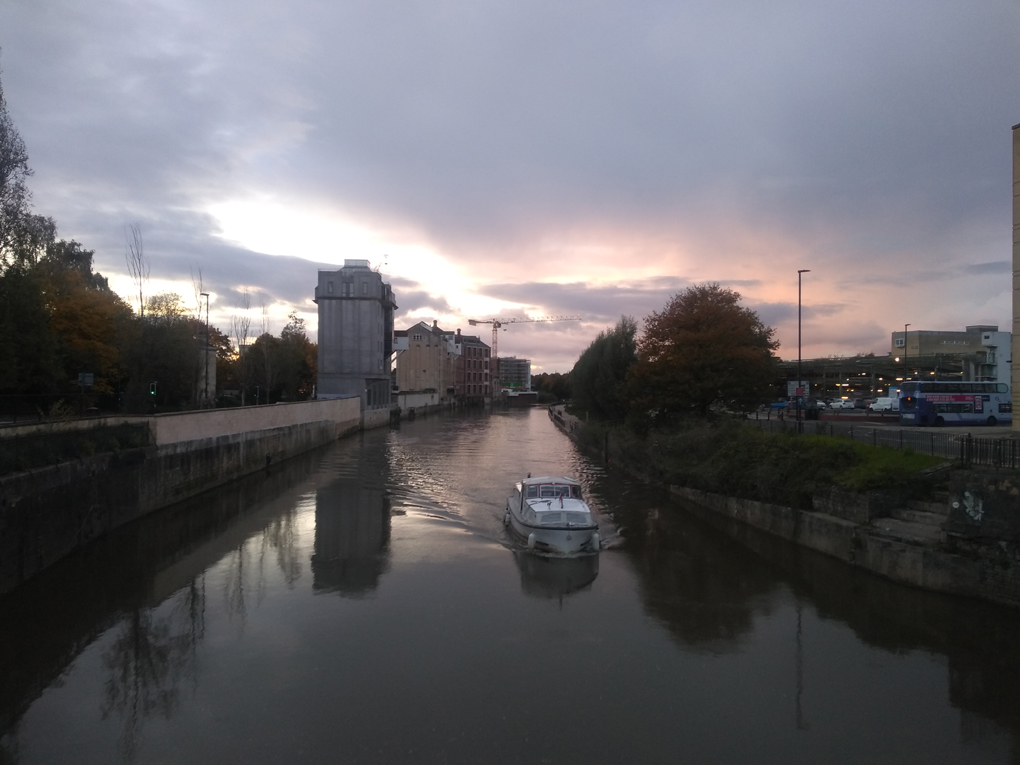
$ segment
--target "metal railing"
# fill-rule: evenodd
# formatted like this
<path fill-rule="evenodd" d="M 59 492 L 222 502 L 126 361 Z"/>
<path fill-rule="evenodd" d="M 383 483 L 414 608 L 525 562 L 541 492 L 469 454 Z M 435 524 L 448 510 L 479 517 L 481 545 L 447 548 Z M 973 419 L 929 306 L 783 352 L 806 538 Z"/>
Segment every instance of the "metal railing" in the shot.
<path fill-rule="evenodd" d="M 1020 467 L 1020 440 L 1007 437 L 975 437 L 969 432 L 938 430 L 908 430 L 892 427 L 878 427 L 858 422 L 805 421 L 770 419 L 748 420 L 748 424 L 766 432 L 817 435 L 846 438 L 851 441 L 901 450 L 911 450 L 916 452 L 958 461 L 964 465 L 982 465 L 1015 469 Z"/>

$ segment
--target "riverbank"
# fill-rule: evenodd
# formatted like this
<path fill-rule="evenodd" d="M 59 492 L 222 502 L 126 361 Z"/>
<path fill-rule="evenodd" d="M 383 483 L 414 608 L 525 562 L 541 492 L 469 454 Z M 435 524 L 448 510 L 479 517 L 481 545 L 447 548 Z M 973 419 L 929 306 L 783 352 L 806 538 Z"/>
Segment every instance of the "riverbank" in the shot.
<path fill-rule="evenodd" d="M 928 590 L 988 600 L 1020 607 L 1020 478 L 1012 471 L 987 469 L 953 470 L 943 478 L 944 487 L 925 500 L 911 499 L 909 491 L 850 491 L 837 486 L 815 487 L 807 507 L 737 497 L 667 482 L 649 462 L 627 458 L 615 452 L 608 433 L 597 439 L 585 438 L 585 423 L 560 408 L 550 408 L 550 416 L 560 429 L 582 446 L 598 448 L 604 459 L 648 481 L 662 484 L 692 512 L 728 532 L 737 524 L 755 528 L 899 583 Z"/>

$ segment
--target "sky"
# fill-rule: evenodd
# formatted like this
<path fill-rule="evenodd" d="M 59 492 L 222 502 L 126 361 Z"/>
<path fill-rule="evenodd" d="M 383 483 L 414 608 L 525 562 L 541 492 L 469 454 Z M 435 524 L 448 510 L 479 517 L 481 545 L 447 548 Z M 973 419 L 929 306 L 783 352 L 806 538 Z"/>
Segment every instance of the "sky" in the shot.
<path fill-rule="evenodd" d="M 394 286 L 398 330 L 423 320 L 491 339 L 488 325 L 472 329 L 467 319 L 578 316 L 568 321 L 517 323 L 499 333 L 499 354 L 531 358 L 534 372 L 567 372 L 596 335 L 626 315 L 642 320 L 690 284 L 716 282 L 735 291 L 776 333 L 783 359 L 797 359 L 798 270 L 802 268 L 802 357 L 888 352 L 896 329 L 962 330 L 966 324 L 1011 325 L 1011 127 L 1020 121 L 1020 4 L 1015 0 L 771 0 L 586 0 L 360 1 L 334 0 L 3 0 L 0 4 L 0 75 L 8 110 L 29 150 L 35 211 L 55 218 L 59 235 L 96 250 L 96 267 L 129 302 L 133 291 L 125 260 L 127 228 L 139 226 L 151 272 L 146 292 L 177 291 L 192 310 L 205 290 L 212 323 L 227 332 L 249 294 L 254 325 L 278 333 L 296 310 L 315 339 L 317 269 L 338 269 L 345 259 L 367 259 Z"/>

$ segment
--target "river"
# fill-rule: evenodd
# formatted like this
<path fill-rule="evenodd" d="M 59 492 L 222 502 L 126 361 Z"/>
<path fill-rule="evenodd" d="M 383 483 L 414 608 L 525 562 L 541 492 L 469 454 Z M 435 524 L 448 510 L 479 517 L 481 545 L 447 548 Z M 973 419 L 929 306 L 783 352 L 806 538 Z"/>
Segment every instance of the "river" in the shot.
<path fill-rule="evenodd" d="M 579 454 L 541 409 L 505 413 L 429 417 L 352 437 L 116 531 L 0 599 L 0 763 L 117 763 L 1020 763 L 1020 618 L 1011 610 L 904 588 L 743 528 L 726 533 L 691 516 L 659 492 Z M 609 548 L 594 556 L 554 560 L 520 550 L 501 523 L 509 489 L 526 473 L 575 475 L 583 482 Z"/>

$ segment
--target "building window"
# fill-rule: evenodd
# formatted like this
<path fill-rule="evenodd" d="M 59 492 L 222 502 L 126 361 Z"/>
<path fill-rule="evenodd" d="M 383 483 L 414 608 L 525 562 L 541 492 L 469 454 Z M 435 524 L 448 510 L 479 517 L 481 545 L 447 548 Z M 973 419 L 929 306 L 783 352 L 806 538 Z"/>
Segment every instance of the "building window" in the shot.
<path fill-rule="evenodd" d="M 334 291 L 334 284 L 332 281 L 328 281 L 327 284 L 327 292 L 331 295 Z"/>
<path fill-rule="evenodd" d="M 412 340 L 417 341 L 421 341 L 422 339 L 422 335 L 420 334 L 415 334 L 412 336 Z"/>
<path fill-rule="evenodd" d="M 362 295 L 366 295 L 368 291 L 368 285 L 367 281 L 363 281 L 362 284 Z"/>

